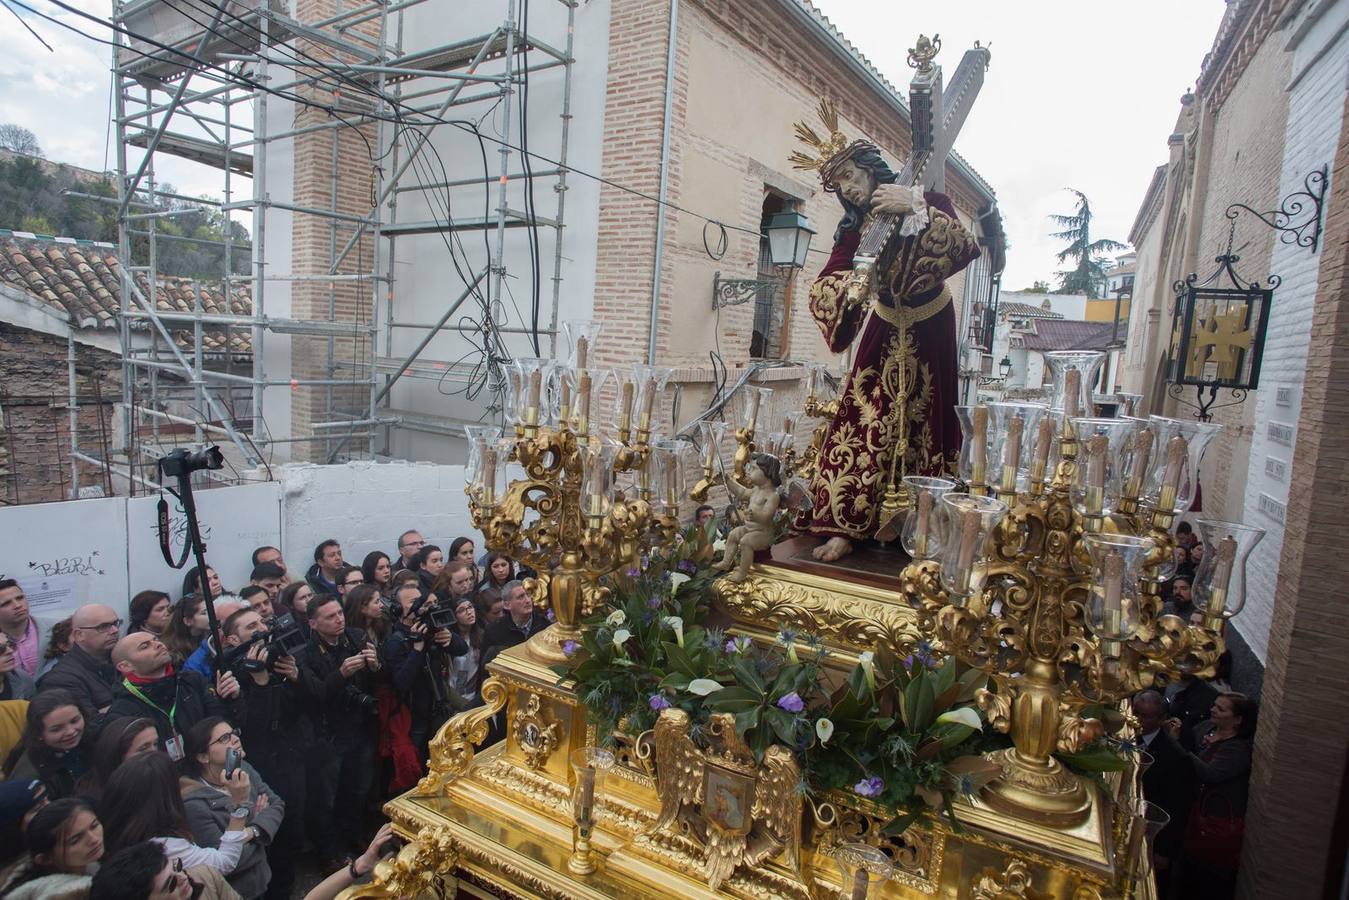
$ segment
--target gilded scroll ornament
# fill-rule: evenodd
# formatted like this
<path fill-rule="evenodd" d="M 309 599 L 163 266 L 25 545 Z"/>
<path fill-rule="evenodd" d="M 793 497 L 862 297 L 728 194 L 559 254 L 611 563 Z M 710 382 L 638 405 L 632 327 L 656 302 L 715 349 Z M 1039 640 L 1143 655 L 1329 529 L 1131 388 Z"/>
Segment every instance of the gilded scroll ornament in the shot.
<path fill-rule="evenodd" d="M 414 797 L 429 797 L 441 795 L 456 777 L 467 771 L 473 759 L 475 746 L 487 738 L 489 720 L 505 705 L 507 693 L 505 685 L 497 677 L 491 677 L 483 685 L 481 691 L 483 705 L 455 715 L 445 724 L 431 741 L 427 773 L 411 792 Z"/>

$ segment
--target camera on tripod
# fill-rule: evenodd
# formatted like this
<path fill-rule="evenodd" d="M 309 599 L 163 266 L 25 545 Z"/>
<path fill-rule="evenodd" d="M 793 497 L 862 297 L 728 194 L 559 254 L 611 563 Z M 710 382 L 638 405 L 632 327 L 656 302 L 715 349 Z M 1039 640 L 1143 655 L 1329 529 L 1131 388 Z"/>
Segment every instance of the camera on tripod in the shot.
<path fill-rule="evenodd" d="M 247 672 L 259 672 L 265 670 L 273 670 L 277 660 L 287 656 L 293 656 L 308 643 L 303 629 L 290 612 L 277 617 L 269 631 L 259 633 L 246 642 L 234 648 L 231 653 L 232 659 L 240 668 Z M 249 657 L 250 648 L 260 643 L 266 648 L 262 660 Z"/>
<path fill-rule="evenodd" d="M 224 464 L 223 455 L 218 447 L 213 445 L 199 450 L 191 451 L 184 448 L 177 449 L 158 460 L 158 466 L 163 476 L 172 477 L 183 477 L 197 471 L 222 469 Z"/>

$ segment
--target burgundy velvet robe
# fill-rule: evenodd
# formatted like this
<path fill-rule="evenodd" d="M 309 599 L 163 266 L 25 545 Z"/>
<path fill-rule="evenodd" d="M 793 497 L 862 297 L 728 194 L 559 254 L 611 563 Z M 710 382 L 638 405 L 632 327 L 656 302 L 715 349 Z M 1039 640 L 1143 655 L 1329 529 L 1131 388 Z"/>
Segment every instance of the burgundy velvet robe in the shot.
<path fill-rule="evenodd" d="M 931 223 L 920 234 L 904 239 L 889 268 L 876 278 L 878 297 L 862 305 L 850 305 L 845 294 L 861 232 L 844 232 L 810 291 L 810 309 L 832 353 L 843 352 L 861 333 L 851 370 L 844 384 L 837 414 L 827 428 L 812 489 L 813 509 L 798 520 L 798 527 L 823 537 L 838 536 L 859 540 L 872 537 L 889 474 L 892 451 L 897 442 L 893 411 L 900 383 L 900 366 L 904 365 L 907 406 L 905 418 L 909 441 L 904 475 L 947 475 L 954 470 L 962 437 L 954 408 L 958 401 L 958 366 L 955 313 L 944 281 L 980 255 L 976 240 L 958 221 L 948 196 L 927 192 Z M 906 319 L 902 345 L 897 320 Z"/>

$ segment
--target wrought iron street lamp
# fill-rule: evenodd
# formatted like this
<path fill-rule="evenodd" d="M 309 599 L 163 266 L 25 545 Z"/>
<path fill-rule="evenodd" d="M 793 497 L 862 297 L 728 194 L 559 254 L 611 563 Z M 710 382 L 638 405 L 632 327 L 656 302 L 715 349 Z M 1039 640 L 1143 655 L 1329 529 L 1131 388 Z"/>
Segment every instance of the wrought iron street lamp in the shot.
<path fill-rule="evenodd" d="M 810 226 L 809 219 L 799 211 L 789 210 L 774 215 L 764 229 L 772 265 L 781 269 L 797 270 L 804 267 L 814 231 Z M 761 303 L 771 303 L 786 281 L 783 277 L 768 279 L 724 279 L 718 271 L 714 276 L 713 309 L 734 305 L 754 299 Z"/>
<path fill-rule="evenodd" d="M 1167 371 L 1170 395 L 1195 410 L 1200 421 L 1208 421 L 1220 389 L 1231 389 L 1234 399 L 1216 408 L 1243 403 L 1247 391 L 1257 388 L 1273 292 L 1281 283 L 1278 275 L 1269 276 L 1265 286 L 1243 280 L 1234 267 L 1240 258 L 1231 252 L 1231 237 L 1226 253 L 1215 258 L 1218 268 L 1202 283 L 1194 273 L 1174 285 L 1176 300 Z M 1185 386 L 1195 386 L 1197 403 L 1182 399 Z"/>

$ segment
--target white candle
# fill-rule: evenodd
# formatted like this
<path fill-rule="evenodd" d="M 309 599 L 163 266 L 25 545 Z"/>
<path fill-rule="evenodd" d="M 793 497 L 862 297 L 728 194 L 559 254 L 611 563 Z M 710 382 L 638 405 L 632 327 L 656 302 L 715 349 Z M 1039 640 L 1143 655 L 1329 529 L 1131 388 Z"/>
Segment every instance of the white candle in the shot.
<path fill-rule="evenodd" d="M 1188 443 L 1184 437 L 1175 434 L 1167 443 L 1165 468 L 1159 494 L 1159 499 L 1157 511 L 1164 514 L 1173 513 L 1180 483 L 1182 470 L 1188 449 Z"/>
<path fill-rule="evenodd" d="M 958 550 L 956 580 L 962 591 L 968 590 L 971 576 L 971 571 L 977 550 L 979 532 L 981 523 L 980 513 L 976 510 L 972 509 L 964 511 L 961 520 L 961 537 Z"/>
<path fill-rule="evenodd" d="M 1065 419 L 1065 427 L 1069 426 L 1067 420 L 1078 416 L 1080 411 L 1081 375 L 1077 369 L 1070 368 L 1066 371 L 1063 404 Z"/>
<path fill-rule="evenodd" d="M 590 411 L 592 384 L 592 380 L 589 372 L 582 372 L 579 381 L 577 404 L 578 409 L 577 416 L 577 427 L 580 435 L 587 436 Z"/>
<path fill-rule="evenodd" d="M 1232 573 L 1237 546 L 1233 537 L 1229 535 L 1219 541 L 1216 551 L 1215 565 L 1211 581 L 1211 590 L 1216 591 L 1220 590 L 1225 593 L 1229 587 Z"/>
<path fill-rule="evenodd" d="M 650 377 L 644 384 L 639 410 L 639 430 L 643 432 L 649 432 L 651 423 L 656 386 L 655 377 Z"/>
<path fill-rule="evenodd" d="M 481 470 L 482 484 L 481 498 L 484 506 L 491 506 L 495 504 L 495 492 L 497 453 L 497 448 L 485 442 L 482 448 Z"/>
<path fill-rule="evenodd" d="M 1024 419 L 1017 414 L 1008 423 L 1008 428 L 1006 440 L 1004 447 L 1001 490 L 1005 493 L 1015 491 L 1018 465 L 1021 449 L 1024 426 Z"/>
<path fill-rule="evenodd" d="M 988 410 L 986 406 L 976 406 L 973 411 L 972 416 L 971 465 L 971 480 L 976 485 L 983 485 L 985 472 Z"/>
<path fill-rule="evenodd" d="M 921 556 L 926 556 L 927 552 L 931 515 L 934 503 L 934 496 L 930 491 L 924 490 L 918 495 L 917 510 L 917 520 L 915 540 L 917 553 Z"/>
<path fill-rule="evenodd" d="M 1032 481 L 1038 483 L 1043 481 L 1048 460 L 1053 437 L 1054 423 L 1051 417 L 1046 416 L 1040 420 L 1038 427 L 1034 465 L 1032 471 Z"/>
<path fill-rule="evenodd" d="M 584 334 L 577 337 L 576 346 L 576 360 L 575 364 L 578 369 L 587 367 L 588 349 L 588 340 Z"/>
<path fill-rule="evenodd" d="M 630 381 L 624 381 L 621 388 L 620 420 L 619 425 L 621 435 L 625 440 L 631 428 L 632 409 L 634 398 L 634 384 Z"/>
<path fill-rule="evenodd" d="M 1126 489 L 1126 495 L 1131 499 L 1137 499 L 1141 489 L 1143 479 L 1147 470 L 1154 436 L 1151 427 L 1144 427 L 1135 436 L 1132 461 L 1128 482 Z"/>
<path fill-rule="evenodd" d="M 526 424 L 537 426 L 542 384 L 542 371 L 536 368 L 529 374 L 529 387 Z"/>
<path fill-rule="evenodd" d="M 1103 629 L 1107 636 L 1120 636 L 1122 632 L 1122 596 L 1124 565 L 1124 560 L 1118 550 L 1112 549 L 1106 555 L 1103 565 L 1104 622 Z"/>

